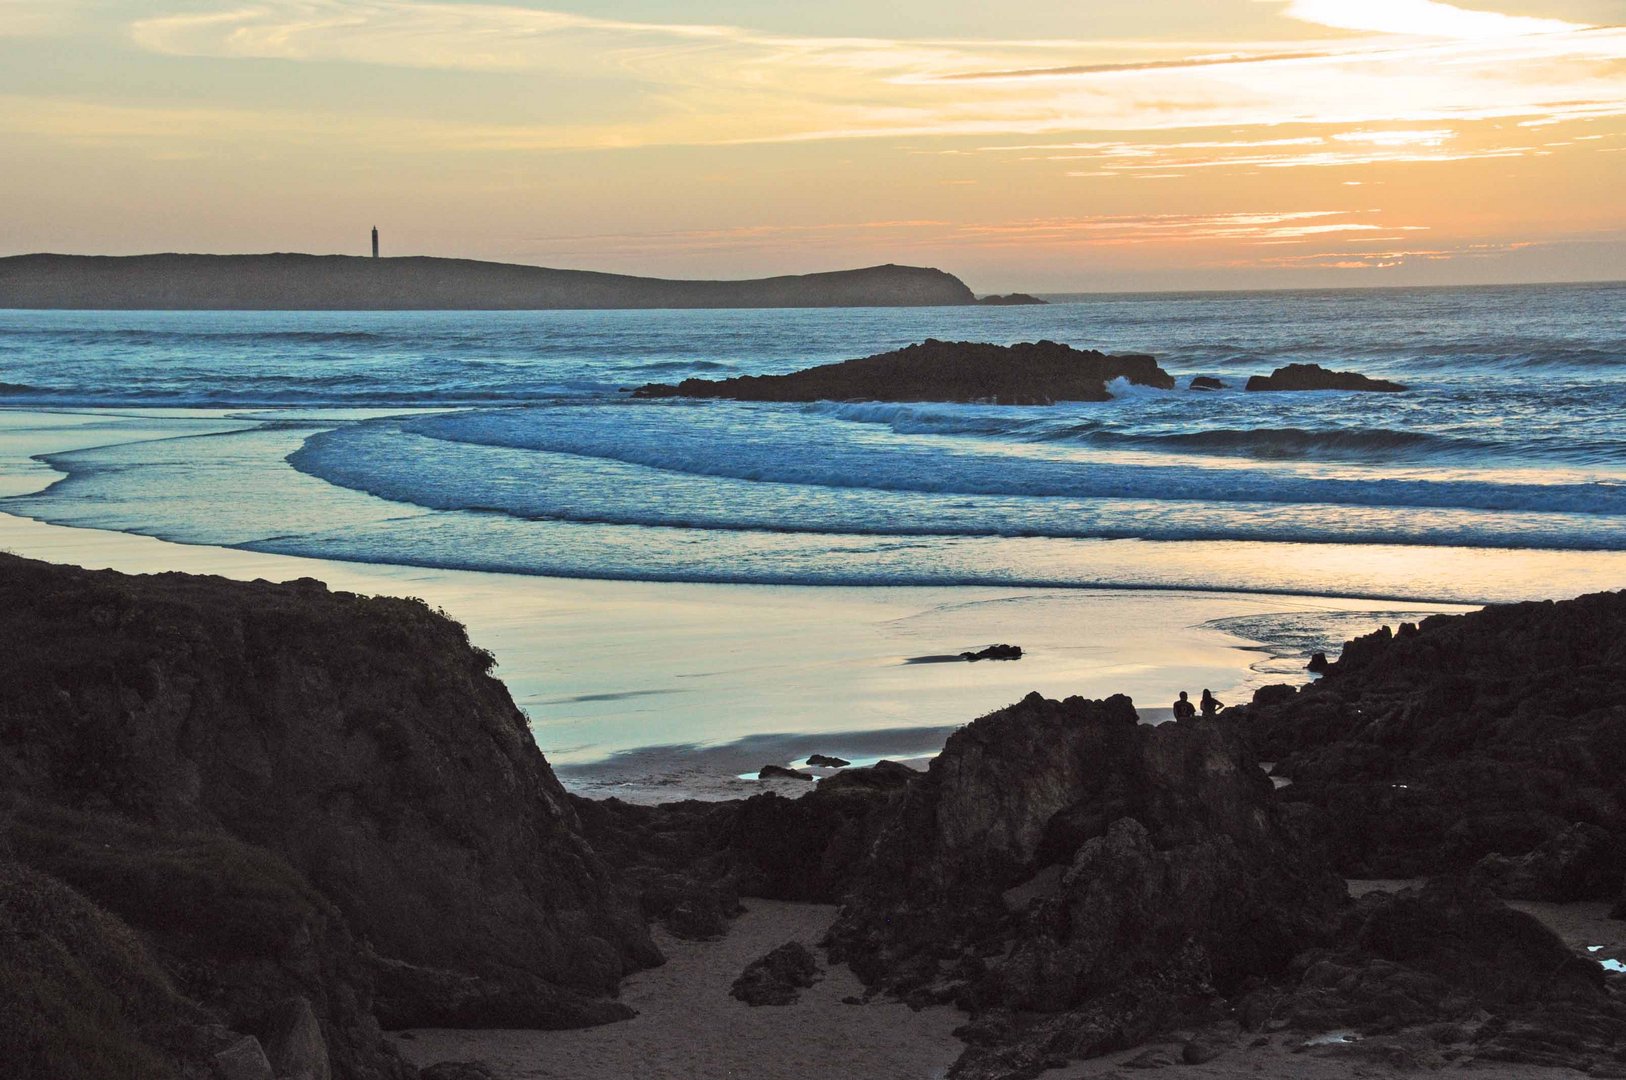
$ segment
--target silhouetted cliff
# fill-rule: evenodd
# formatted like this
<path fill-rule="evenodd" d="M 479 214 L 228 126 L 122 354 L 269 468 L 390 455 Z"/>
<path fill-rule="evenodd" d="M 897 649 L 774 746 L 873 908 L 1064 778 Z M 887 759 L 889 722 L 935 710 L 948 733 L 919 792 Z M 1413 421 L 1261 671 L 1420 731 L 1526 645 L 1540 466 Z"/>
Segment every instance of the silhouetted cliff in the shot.
<path fill-rule="evenodd" d="M 0 258 L 0 308 L 134 309 L 141 310 L 408 310 L 841 307 L 969 305 L 977 302 L 973 292 L 954 276 L 935 269 L 890 265 L 825 273 L 740 281 L 682 281 L 466 260 L 419 257 L 379 259 L 297 254 L 233 255 L 162 254 L 120 257 L 39 254 Z"/>

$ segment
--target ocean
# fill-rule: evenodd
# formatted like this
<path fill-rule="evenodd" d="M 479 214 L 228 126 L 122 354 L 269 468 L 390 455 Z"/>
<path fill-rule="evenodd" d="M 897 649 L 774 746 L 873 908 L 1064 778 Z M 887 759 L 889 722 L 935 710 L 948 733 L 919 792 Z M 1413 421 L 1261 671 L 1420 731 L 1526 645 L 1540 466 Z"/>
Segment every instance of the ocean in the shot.
<path fill-rule="evenodd" d="M 1176 691 L 1210 689 L 1234 703 L 1266 683 L 1303 680 L 1306 656 L 1383 625 L 1488 602 L 1562 597 L 1626 584 L 1626 285 L 1070 297 L 1043 307 L 762 311 L 339 313 L 0 312 L 0 549 L 86 565 L 275 578 L 318 577 L 342 589 L 418 596 L 458 617 L 487 648 L 561 778 L 578 791 L 638 799 L 739 796 L 762 763 L 798 764 L 812 751 L 863 761 L 928 758 L 954 726 L 1036 690 L 1048 696 L 1130 694 L 1149 723 L 1166 717 Z M 1113 401 L 1035 407 L 635 400 L 625 391 L 647 382 L 786 371 L 903 346 L 930 337 L 1007 343 L 1045 338 L 1112 352 L 1151 352 L 1180 382 L 1173 392 L 1115 385 Z M 1404 394 L 1243 392 L 1245 378 L 1299 360 L 1401 381 Z M 997 642 L 1023 646 L 1019 663 L 917 663 Z M 1183 389 L 1198 374 L 1225 381 L 1218 393 Z"/>
<path fill-rule="evenodd" d="M 1194 588 L 1468 601 L 1534 596 L 1567 583 L 1521 579 L 1532 551 L 1557 573 L 1588 576 L 1626 546 L 1626 284 L 1520 287 L 1065 297 L 1045 307 L 727 311 L 364 313 L 0 312 L 0 406 L 193 422 L 191 438 L 129 438 L 42 457 L 61 477 L 48 488 L 3 500 L 0 510 L 55 523 L 139 533 L 175 541 L 351 561 L 587 578 L 789 584 Z M 625 390 L 646 382 L 786 371 L 903 346 L 928 337 L 1007 343 L 1045 338 L 1110 352 L 1151 352 L 1181 383 L 1173 392 L 1116 385 L 1114 401 L 1036 407 L 851 403 L 780 404 L 631 400 Z M 1407 394 L 1248 394 L 1246 376 L 1301 360 L 1401 381 Z M 1218 376 L 1230 388 L 1209 394 L 1182 389 L 1193 375 Z M 1364 568 L 1352 550 L 1390 552 Z"/>

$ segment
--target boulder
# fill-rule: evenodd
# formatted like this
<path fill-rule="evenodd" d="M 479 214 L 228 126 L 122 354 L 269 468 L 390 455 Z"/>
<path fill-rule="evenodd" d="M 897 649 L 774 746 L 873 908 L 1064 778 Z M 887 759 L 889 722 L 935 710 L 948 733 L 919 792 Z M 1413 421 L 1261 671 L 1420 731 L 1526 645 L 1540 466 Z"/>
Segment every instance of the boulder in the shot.
<path fill-rule="evenodd" d="M 833 756 L 815 753 L 807 757 L 807 765 L 814 767 L 842 768 L 851 764 L 848 760 Z"/>
<path fill-rule="evenodd" d="M 893 352 L 810 368 L 784 375 L 745 376 L 718 381 L 688 379 L 677 385 L 651 384 L 633 390 L 633 397 L 652 398 L 681 397 L 768 401 L 893 401 L 986 402 L 1003 405 L 1047 405 L 1059 401 L 1109 401 L 1108 382 L 1121 378 L 1140 385 L 1172 390 L 1175 381 L 1147 355 L 1110 356 L 1094 350 L 1083 351 L 1050 341 L 1009 345 L 929 340 Z"/>
<path fill-rule="evenodd" d="M 792 941 L 778 947 L 749 965 L 731 987 L 731 996 L 752 1006 L 780 1006 L 792 1004 L 799 998 L 801 989 L 811 987 L 818 978 L 818 967 L 814 956 L 803 943 Z"/>
<path fill-rule="evenodd" d="M 1215 391 L 1225 388 L 1226 384 L 1219 379 L 1207 376 L 1195 376 L 1189 382 L 1188 389 L 1195 391 Z"/>
<path fill-rule="evenodd" d="M 1371 378 L 1358 373 L 1332 371 L 1315 364 L 1300 364 L 1296 363 L 1277 368 L 1270 376 L 1251 376 L 1244 387 L 1248 391 L 1305 391 L 1328 390 L 1380 392 L 1400 392 L 1406 390 L 1406 386 L 1390 381 Z"/>

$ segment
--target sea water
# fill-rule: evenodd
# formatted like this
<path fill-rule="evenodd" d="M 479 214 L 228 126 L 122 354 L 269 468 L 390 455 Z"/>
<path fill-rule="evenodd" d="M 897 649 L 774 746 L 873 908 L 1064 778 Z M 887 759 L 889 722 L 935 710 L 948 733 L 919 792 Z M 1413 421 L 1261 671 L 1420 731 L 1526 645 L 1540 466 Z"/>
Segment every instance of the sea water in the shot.
<path fill-rule="evenodd" d="M 355 561 L 577 577 L 750 583 L 1095 586 L 1314 591 L 1342 594 L 1476 601 L 1542 594 L 1522 573 L 1536 551 L 1567 584 L 1609 583 L 1626 540 L 1626 284 L 1487 288 L 1069 297 L 1042 307 L 732 311 L 299 313 L 235 312 L 0 312 L 0 406 L 153 417 L 156 408 L 186 437 L 125 437 L 111 430 L 105 445 L 40 455 L 60 479 L 44 490 L 0 500 L 0 510 L 51 522 L 141 533 L 178 541 Z M 1110 352 L 1151 352 L 1180 382 L 1171 392 L 1114 383 L 1112 401 L 1035 407 L 841 402 L 798 404 L 632 399 L 627 390 L 647 382 L 782 372 L 899 347 L 928 337 L 1007 343 L 1045 338 Z M 1404 382 L 1406 394 L 1244 392 L 1245 378 L 1297 361 Z M 1225 381 L 1218 393 L 1184 389 L 1197 374 Z"/>

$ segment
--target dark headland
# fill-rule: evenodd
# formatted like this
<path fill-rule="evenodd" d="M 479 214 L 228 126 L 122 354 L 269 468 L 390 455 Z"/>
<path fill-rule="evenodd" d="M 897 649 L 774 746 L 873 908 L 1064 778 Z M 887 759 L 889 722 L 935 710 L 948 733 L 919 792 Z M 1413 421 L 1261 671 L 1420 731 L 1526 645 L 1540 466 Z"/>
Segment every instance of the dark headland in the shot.
<path fill-rule="evenodd" d="M 226 255 L 162 254 L 116 257 L 38 254 L 0 258 L 0 309 L 245 310 L 485 310 L 961 306 L 979 303 L 972 291 L 956 277 L 941 270 L 892 264 L 852 270 L 736 281 L 670 280 L 459 259 L 412 257 L 378 259 L 300 254 Z"/>
<path fill-rule="evenodd" d="M 1310 687 L 1272 687 L 1218 717 L 1146 726 L 1128 698 L 1047 700 L 1035 694 L 959 729 L 924 773 L 888 762 L 736 801 L 639 806 L 567 795 L 483 653 L 456 624 L 417 601 L 357 597 L 308 581 L 279 585 L 169 574 L 142 578 L 0 558 L 0 975 L 0 1058 L 7 1076 L 91 1080 L 408 1080 L 420 1074 L 384 1031 L 410 1027 L 548 1029 L 619 1023 L 633 1014 L 617 997 L 622 978 L 663 962 L 652 928 L 672 950 L 730 935 L 741 901 L 842 904 L 827 932 L 681 989 L 684 1010 L 793 1008 L 820 964 L 844 963 L 866 988 L 842 1015 L 904 1017 L 894 1004 L 951 1006 L 964 1016 L 953 1080 L 1029 1080 L 1052 1066 L 1142 1045 L 1140 1065 L 1228 1061 L 1237 1075 L 1305 1075 L 1293 1063 L 1339 1055 L 1346 1076 L 1474 1064 L 1495 1080 L 1539 1064 L 1616 1077 L 1626 1070 L 1626 977 L 1605 972 L 1626 950 L 1590 952 L 1507 903 L 1609 901 L 1622 895 L 1626 725 L 1626 592 L 1442 618 L 1353 641 Z M 679 1051 L 713 1062 L 743 1034 L 732 1012 Z M 1349 896 L 1344 876 L 1435 876 L 1429 884 Z M 840 1076 L 900 1075 L 867 1069 L 864 1042 L 851 1043 Z M 424 1080 L 503 1076 L 462 1064 L 423 1069 Z M 1278 792 L 1259 763 L 1266 755 L 1294 783 Z"/>

